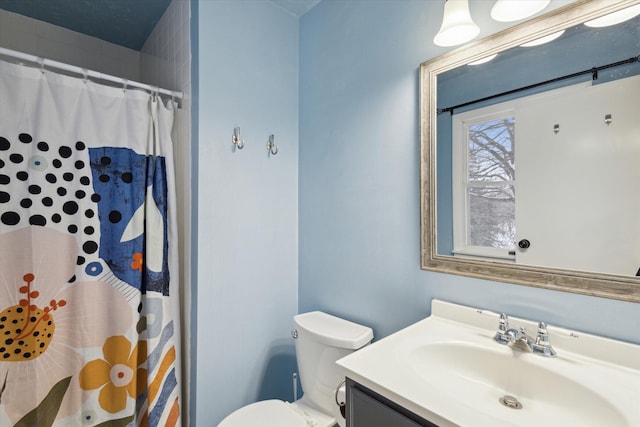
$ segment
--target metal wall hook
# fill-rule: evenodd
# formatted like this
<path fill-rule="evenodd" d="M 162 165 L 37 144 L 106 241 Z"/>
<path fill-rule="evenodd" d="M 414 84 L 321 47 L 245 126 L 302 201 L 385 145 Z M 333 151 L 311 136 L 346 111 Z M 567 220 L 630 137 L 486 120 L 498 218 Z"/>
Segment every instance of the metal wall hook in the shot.
<path fill-rule="evenodd" d="M 244 147 L 244 139 L 241 139 L 240 134 L 240 127 L 236 127 L 233 132 L 232 139 L 232 143 L 234 144 L 233 148 L 243 149 Z"/>
<path fill-rule="evenodd" d="M 558 132 L 559 134 L 560 128 L 559 124 L 555 124 L 553 127 L 553 131 L 557 136 Z"/>
<path fill-rule="evenodd" d="M 274 142 L 274 136 L 275 135 L 271 134 L 268 141 L 266 145 L 268 152 L 269 155 L 276 155 L 278 152 L 278 148 L 276 144 Z"/>
<path fill-rule="evenodd" d="M 606 125 L 610 125 L 612 122 L 612 116 L 611 114 L 607 114 L 605 115 L 605 119 L 604 121 Z"/>

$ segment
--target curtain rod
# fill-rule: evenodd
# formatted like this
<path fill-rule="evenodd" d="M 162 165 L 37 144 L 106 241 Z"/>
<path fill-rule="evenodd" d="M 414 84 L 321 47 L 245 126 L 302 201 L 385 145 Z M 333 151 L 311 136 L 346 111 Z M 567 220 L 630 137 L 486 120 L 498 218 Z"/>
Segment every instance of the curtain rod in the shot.
<path fill-rule="evenodd" d="M 178 91 L 173 91 L 134 81 L 131 81 L 125 78 L 110 75 L 80 67 L 48 59 L 34 55 L 24 53 L 0 47 L 0 55 L 2 55 L 17 59 L 39 64 L 43 67 L 45 66 L 78 74 L 86 78 L 89 77 L 121 84 L 125 87 L 134 87 L 143 89 L 153 93 L 167 95 L 173 98 L 183 100 L 183 93 Z"/>
<path fill-rule="evenodd" d="M 566 75 L 515 89 L 492 95 L 446 108 L 438 109 L 436 114 L 441 114 L 447 112 L 453 114 L 453 110 L 477 103 L 508 95 L 542 86 L 586 74 L 592 74 L 592 80 L 598 80 L 598 71 L 627 64 L 631 64 L 636 62 L 640 62 L 640 56 L 628 58 L 628 59 L 589 69 Z"/>

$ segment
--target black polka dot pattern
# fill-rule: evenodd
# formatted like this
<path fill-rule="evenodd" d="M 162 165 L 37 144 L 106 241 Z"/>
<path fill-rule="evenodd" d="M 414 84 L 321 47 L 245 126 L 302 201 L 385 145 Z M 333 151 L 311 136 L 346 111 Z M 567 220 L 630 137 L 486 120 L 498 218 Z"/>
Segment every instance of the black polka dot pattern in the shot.
<path fill-rule="evenodd" d="M 161 178 L 165 170 L 164 159 L 160 156 L 154 159 L 127 148 L 103 146 L 99 143 L 75 139 L 60 141 L 58 135 L 41 135 L 36 131 L 22 130 L 22 134 L 0 135 L 0 227 L 47 227 L 66 234 L 77 241 L 79 249 L 74 273 L 67 281 L 83 281 L 88 276 L 99 276 L 106 272 L 136 287 L 141 286 L 143 274 L 145 289 L 168 294 L 168 272 L 156 273 L 151 268 L 152 263 L 143 263 L 145 238 L 135 231 L 144 220 L 143 215 L 133 216 L 145 202 L 146 189 L 152 184 L 159 183 L 155 178 Z M 166 221 L 166 188 L 154 186 L 153 197 L 162 216 Z M 26 350 L 18 346 L 22 353 L 32 356 L 32 349 Z"/>
<path fill-rule="evenodd" d="M 78 210 L 78 204 L 74 201 L 66 201 L 63 206 L 63 210 L 66 214 L 71 215 L 75 214 Z"/>
<path fill-rule="evenodd" d="M 19 223 L 20 221 L 20 215 L 16 212 L 10 211 L 9 211 L 2 213 L 0 216 L 0 220 L 3 224 L 8 225 L 15 225 Z"/>
<path fill-rule="evenodd" d="M 65 233 L 73 234 L 78 240 L 79 246 L 84 253 L 83 262 L 95 262 L 98 256 L 100 228 L 97 207 L 100 197 L 92 187 L 92 176 L 91 163 L 86 143 L 80 140 L 74 140 L 60 143 L 30 132 L 23 132 L 12 135 L 0 135 L 0 227 L 11 227 L 37 226 L 53 228 Z"/>
<path fill-rule="evenodd" d="M 33 139 L 32 136 L 26 133 L 21 133 L 19 136 L 19 140 L 23 143 L 27 144 L 32 142 Z"/>
<path fill-rule="evenodd" d="M 32 225 L 46 226 L 46 219 L 41 215 L 32 215 L 29 219 L 29 223 Z"/>
<path fill-rule="evenodd" d="M 58 151 L 61 157 L 66 158 L 64 159 L 71 157 L 72 153 L 72 152 L 71 148 L 66 146 L 61 146 Z"/>
<path fill-rule="evenodd" d="M 9 140 L 3 137 L 0 137 L 0 151 L 8 151 L 11 146 Z"/>
<path fill-rule="evenodd" d="M 119 223 L 122 218 L 122 216 L 120 212 L 118 211 L 111 211 L 109 214 L 109 220 L 113 223 Z"/>
<path fill-rule="evenodd" d="M 88 241 L 83 244 L 83 248 L 84 252 L 88 254 L 92 254 L 96 252 L 98 250 L 98 246 L 96 242 L 92 241 Z"/>
<path fill-rule="evenodd" d="M 18 154 L 12 154 L 9 156 L 9 160 L 12 162 L 17 164 L 22 163 L 24 159 L 22 155 Z"/>

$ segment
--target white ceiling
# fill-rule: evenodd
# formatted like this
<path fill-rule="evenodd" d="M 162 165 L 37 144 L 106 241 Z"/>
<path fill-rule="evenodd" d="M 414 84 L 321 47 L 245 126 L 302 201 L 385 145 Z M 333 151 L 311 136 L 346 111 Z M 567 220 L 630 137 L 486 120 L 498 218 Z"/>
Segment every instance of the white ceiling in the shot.
<path fill-rule="evenodd" d="M 284 9 L 297 16 L 301 16 L 319 3 L 322 0 L 270 0 L 274 3 Z"/>

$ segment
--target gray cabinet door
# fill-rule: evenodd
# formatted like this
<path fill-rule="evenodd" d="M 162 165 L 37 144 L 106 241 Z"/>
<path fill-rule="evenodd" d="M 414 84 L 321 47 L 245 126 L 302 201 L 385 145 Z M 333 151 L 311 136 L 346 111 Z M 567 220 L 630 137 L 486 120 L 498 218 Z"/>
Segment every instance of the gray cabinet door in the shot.
<path fill-rule="evenodd" d="M 350 388 L 349 395 L 350 399 L 349 401 L 350 409 L 349 407 L 348 427 L 421 427 L 422 425 L 416 422 L 356 388 Z"/>

